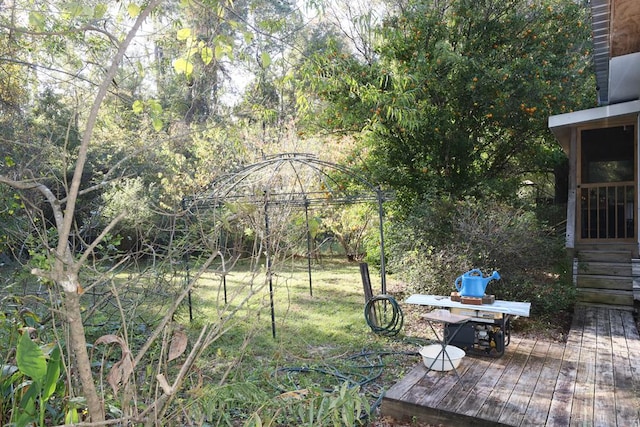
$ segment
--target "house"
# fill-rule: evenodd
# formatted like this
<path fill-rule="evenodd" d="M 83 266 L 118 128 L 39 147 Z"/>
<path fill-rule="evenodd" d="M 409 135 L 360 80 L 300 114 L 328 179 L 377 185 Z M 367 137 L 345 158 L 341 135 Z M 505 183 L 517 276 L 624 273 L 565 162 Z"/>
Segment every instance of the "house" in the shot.
<path fill-rule="evenodd" d="M 574 261 L 574 281 L 578 290 L 578 300 L 588 302 L 630 306 L 640 299 L 640 236 L 638 224 L 639 211 L 640 156 L 638 148 L 638 133 L 640 129 L 640 0 L 591 0 L 592 20 L 598 107 L 549 117 L 548 125 L 569 158 L 569 182 L 567 206 L 566 246 Z"/>

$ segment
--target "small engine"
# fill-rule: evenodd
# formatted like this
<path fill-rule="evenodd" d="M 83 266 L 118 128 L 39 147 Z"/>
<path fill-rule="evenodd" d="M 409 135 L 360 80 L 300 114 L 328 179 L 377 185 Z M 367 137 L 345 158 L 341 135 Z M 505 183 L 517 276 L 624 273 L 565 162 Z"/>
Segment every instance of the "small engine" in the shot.
<path fill-rule="evenodd" d="M 499 355 L 502 355 L 504 348 L 504 334 L 500 326 L 490 323 L 470 321 L 462 325 L 448 324 L 444 330 L 446 339 L 456 333 L 450 343 L 466 351 L 477 351 L 484 352 L 488 354 L 494 351 Z"/>
<path fill-rule="evenodd" d="M 475 334 L 474 345 L 483 350 L 489 352 L 494 348 L 498 353 L 502 353 L 503 349 L 503 341 L 501 336 L 502 332 L 500 328 L 491 324 L 475 323 Z"/>

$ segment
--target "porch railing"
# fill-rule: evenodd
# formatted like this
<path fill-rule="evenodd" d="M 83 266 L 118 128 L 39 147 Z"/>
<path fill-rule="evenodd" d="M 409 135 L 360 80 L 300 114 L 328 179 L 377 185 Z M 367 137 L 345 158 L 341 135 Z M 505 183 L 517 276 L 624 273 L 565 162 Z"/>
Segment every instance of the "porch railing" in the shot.
<path fill-rule="evenodd" d="M 580 217 L 580 236 L 584 239 L 628 239 L 634 237 L 635 228 L 634 224 L 635 198 L 635 182 L 619 182 L 621 183 L 595 184 L 582 184 L 579 189 Z"/>

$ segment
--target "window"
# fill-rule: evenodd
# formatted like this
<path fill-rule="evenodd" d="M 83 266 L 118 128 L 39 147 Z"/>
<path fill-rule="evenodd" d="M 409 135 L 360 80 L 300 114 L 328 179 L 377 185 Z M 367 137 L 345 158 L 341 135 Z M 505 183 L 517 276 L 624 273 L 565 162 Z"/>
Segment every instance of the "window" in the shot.
<path fill-rule="evenodd" d="M 633 125 L 584 130 L 581 134 L 581 183 L 594 183 L 617 182 L 634 181 L 634 139 L 635 131 Z"/>

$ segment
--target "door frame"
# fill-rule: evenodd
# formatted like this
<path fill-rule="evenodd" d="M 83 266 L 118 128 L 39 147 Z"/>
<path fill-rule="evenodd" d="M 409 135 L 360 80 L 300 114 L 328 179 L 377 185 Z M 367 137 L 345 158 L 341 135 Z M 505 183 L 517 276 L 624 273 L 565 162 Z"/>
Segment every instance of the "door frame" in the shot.
<path fill-rule="evenodd" d="M 614 120 L 609 120 L 588 125 L 576 127 L 576 136 L 577 140 L 575 156 L 576 165 L 575 172 L 576 195 L 575 212 L 575 231 L 574 235 L 576 243 L 611 243 L 615 242 L 630 243 L 638 241 L 638 215 L 639 211 L 638 204 L 639 161 L 638 156 L 638 137 L 640 121 L 637 116 L 630 118 Z M 582 185 L 589 187 L 597 188 L 599 183 L 582 183 L 582 133 L 586 130 L 601 129 L 625 126 L 634 126 L 634 128 L 633 181 L 602 183 L 600 184 L 612 184 L 606 187 L 617 187 L 620 185 L 633 185 L 633 232 L 631 237 L 601 237 L 595 238 L 582 236 L 582 217 L 583 213 L 581 195 L 583 189 Z"/>

